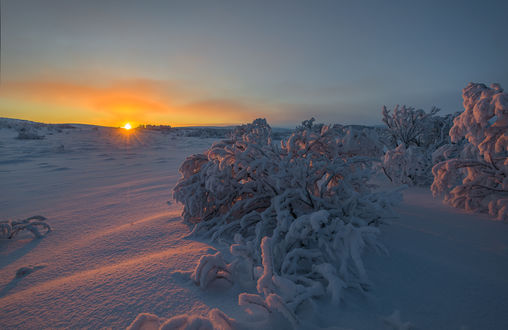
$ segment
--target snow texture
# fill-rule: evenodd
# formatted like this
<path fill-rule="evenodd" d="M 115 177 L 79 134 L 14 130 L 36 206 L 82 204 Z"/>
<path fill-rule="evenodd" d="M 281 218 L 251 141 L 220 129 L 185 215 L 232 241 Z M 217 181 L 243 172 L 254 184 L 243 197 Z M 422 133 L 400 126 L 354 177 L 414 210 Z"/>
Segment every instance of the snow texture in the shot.
<path fill-rule="evenodd" d="M 483 84 L 471 83 L 463 90 L 463 98 L 464 112 L 454 120 L 454 124 L 450 131 L 451 140 L 457 145 L 444 147 L 436 157 L 447 158 L 433 167 L 434 182 L 431 187 L 432 191 L 435 196 L 443 194 L 445 202 L 453 206 L 474 212 L 484 212 L 500 220 L 508 220 L 508 96 L 498 84 L 494 84 L 489 88 Z M 462 142 L 462 139 L 466 139 L 468 143 Z"/>
<path fill-rule="evenodd" d="M 16 273 L 15 278 L 21 278 L 26 276 L 36 271 L 45 267 L 45 265 L 31 265 L 23 267 L 22 267 L 17 270 Z"/>
<path fill-rule="evenodd" d="M 432 172 L 431 174 L 432 162 L 431 153 L 425 148 L 413 146 L 406 147 L 406 144 L 401 144 L 395 148 L 386 152 L 382 159 L 382 167 L 385 174 L 392 182 L 400 184 L 406 184 L 412 186 L 429 186 L 432 182 Z"/>
<path fill-rule="evenodd" d="M 19 232 L 24 231 L 28 231 L 32 233 L 36 238 L 41 238 L 51 231 L 51 227 L 45 222 L 46 218 L 42 216 L 38 215 L 37 216 L 33 216 L 20 221 L 13 221 L 9 220 L 0 222 L 0 239 L 11 239 L 15 237 Z"/>
<path fill-rule="evenodd" d="M 48 239 L 34 239 L 32 232 L 19 232 L 14 239 L 0 239 L 0 329 L 66 328 L 121 329 L 129 326 L 140 313 L 150 313 L 139 324 L 156 329 L 170 319 L 183 317 L 188 324 L 192 318 L 207 319 L 218 328 L 221 323 L 212 321 L 209 312 L 218 307 L 232 321 L 234 329 L 291 329 L 295 321 L 300 329 L 391 329 L 382 319 L 396 310 L 400 311 L 402 326 L 409 321 L 419 329 L 481 329 L 504 330 L 508 328 L 508 308 L 503 299 L 508 296 L 507 225 L 498 221 L 486 221 L 487 215 L 466 213 L 435 200 L 428 189 L 412 187 L 403 190 L 404 201 L 393 209 L 399 217 L 390 219 L 390 226 L 380 225 L 382 231 L 377 235 L 389 252 L 389 256 L 369 252 L 366 245 L 361 260 L 369 281 L 368 291 L 345 287 L 336 265 L 318 264 L 314 281 L 321 283 L 322 297 L 308 299 L 294 312 L 277 297 L 297 296 L 293 285 L 280 274 L 276 250 L 278 242 L 271 234 L 264 249 L 273 263 L 272 275 L 262 286 L 276 291 L 265 296 L 257 291 L 257 281 L 264 273 L 261 247 L 249 235 L 222 236 L 225 246 L 216 242 L 213 247 L 196 233 L 188 240 L 189 227 L 181 221 L 182 206 L 176 203 L 167 204 L 168 192 L 179 180 L 178 168 L 189 154 L 204 154 L 216 140 L 181 136 L 172 128 L 167 134 L 150 130 L 130 130 L 74 124 L 51 125 L 0 118 L 0 219 L 24 219 L 37 213 L 48 218 L 53 229 Z M 203 290 L 190 279 L 202 256 L 218 252 L 230 271 L 233 284 L 218 276 Z M 436 161 L 442 161 L 460 154 L 463 158 L 473 146 L 466 140 L 436 154 Z M 318 211 L 328 211 L 330 222 L 333 218 L 331 209 L 313 210 L 301 219 L 314 238 L 314 227 L 326 216 Z M 17 140 L 17 128 L 24 124 L 46 138 L 40 140 Z M 366 127 L 334 125 L 340 142 L 346 129 L 384 131 Z M 396 188 L 382 174 L 371 179 L 388 191 Z M 320 125 L 311 125 L 314 134 L 321 134 Z M 350 256 L 351 273 L 357 273 L 355 266 Z M 244 307 L 251 309 L 251 314 L 245 312 Z M 377 228 L 374 221 L 369 227 Z"/>
<path fill-rule="evenodd" d="M 147 313 L 141 313 L 136 318 L 127 328 L 127 330 L 146 330 L 150 329 L 171 330 L 228 330 L 235 329 L 236 321 L 228 317 L 228 316 L 218 309 L 212 309 L 206 316 L 194 315 L 189 315 L 185 314 L 176 316 L 166 320 L 160 318 L 155 315 Z"/>
<path fill-rule="evenodd" d="M 376 238 L 380 232 L 376 226 L 383 218 L 391 215 L 391 205 L 397 201 L 397 195 L 384 192 L 373 192 L 369 183 L 371 172 L 371 159 L 356 155 L 368 134 L 353 135 L 353 131 L 324 125 L 314 125 L 312 120 L 304 122 L 290 137 L 279 145 L 272 143 L 269 126 L 264 119 L 257 119 L 251 124 L 238 127 L 233 133 L 231 139 L 216 143 L 205 153 L 189 156 L 179 169 L 182 177 L 174 189 L 174 198 L 184 205 L 183 216 L 187 223 L 194 224 L 193 235 L 231 244 L 230 251 L 235 258 L 228 266 L 219 254 L 202 257 L 192 277 L 196 284 L 204 288 L 219 274 L 229 280 L 235 280 L 235 268 L 248 269 L 249 277 L 255 280 L 259 297 L 240 295 L 240 303 L 250 309 L 252 304 L 269 312 L 278 311 L 294 326 L 299 322 L 296 313 L 302 304 L 315 298 L 328 297 L 335 303 L 341 302 L 343 288 L 354 288 L 364 292 L 370 285 L 362 258 L 365 247 L 382 250 Z M 355 142 L 355 136 L 363 139 Z"/>
<path fill-rule="evenodd" d="M 200 259 L 196 268 L 192 274 L 191 279 L 199 286 L 204 289 L 213 281 L 217 279 L 224 279 L 231 283 L 232 281 L 231 277 L 231 273 L 228 266 L 223 259 L 219 251 L 215 255 L 203 255 Z"/>
<path fill-rule="evenodd" d="M 431 169 L 434 164 L 432 156 L 433 152 L 441 146 L 450 142 L 448 133 L 452 125 L 452 121 L 455 115 L 436 116 L 440 109 L 434 107 L 428 114 L 423 110 L 416 110 L 412 107 L 402 106 L 397 105 L 392 112 L 384 106 L 382 111 L 383 117 L 383 121 L 387 126 L 388 136 L 388 149 L 382 158 L 382 168 L 385 174 L 392 182 L 412 186 L 427 186 L 431 184 L 433 179 Z"/>
<path fill-rule="evenodd" d="M 385 324 L 393 330 L 408 330 L 415 329 L 415 327 L 409 322 L 403 322 L 401 321 L 400 312 L 399 310 L 396 310 L 389 316 L 385 318 L 384 319 Z"/>
<path fill-rule="evenodd" d="M 387 127 L 391 140 L 392 146 L 395 147 L 401 144 L 408 146 L 412 145 L 427 148 L 431 146 L 442 145 L 448 138 L 448 132 L 451 126 L 451 121 L 455 115 L 437 116 L 439 108 L 434 107 L 427 113 L 421 109 L 416 110 L 415 108 L 404 105 L 401 106 L 397 105 L 393 110 L 393 112 L 384 106 L 382 110 L 383 120 Z"/>

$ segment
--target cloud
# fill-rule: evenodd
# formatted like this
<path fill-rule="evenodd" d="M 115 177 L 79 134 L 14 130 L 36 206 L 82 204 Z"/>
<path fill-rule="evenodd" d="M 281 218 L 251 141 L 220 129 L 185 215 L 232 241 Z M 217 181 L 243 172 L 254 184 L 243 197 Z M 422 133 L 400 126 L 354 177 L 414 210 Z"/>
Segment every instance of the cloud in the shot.
<path fill-rule="evenodd" d="M 212 93 L 202 90 L 194 89 L 174 82 L 143 79 L 129 79 L 131 80 L 114 81 L 107 84 L 91 84 L 62 81 L 29 81 L 5 82 L 0 90 L 0 97 L 8 99 L 19 99 L 37 104 L 44 104 L 46 109 L 53 104 L 55 111 L 61 111 L 62 107 L 86 109 L 93 118 L 102 117 L 104 121 L 96 124 L 117 125 L 126 120 L 130 120 L 138 123 L 153 122 L 168 123 L 174 125 L 222 124 L 245 122 L 252 120 L 261 111 L 251 103 L 233 98 L 215 97 Z M 81 117 L 75 121 L 88 122 Z"/>
<path fill-rule="evenodd" d="M 304 120 L 315 117 L 318 122 L 333 123 L 357 123 L 376 124 L 380 123 L 380 104 L 366 100 L 361 105 L 352 100 L 345 100 L 326 103 L 318 102 L 309 96 L 309 102 L 291 103 L 249 99 L 216 93 L 177 82 L 145 79 L 112 80 L 106 83 L 79 83 L 60 80 L 46 81 L 39 80 L 8 82 L 3 82 L 0 91 L 0 105 L 5 115 L 14 113 L 14 117 L 49 122 L 76 122 L 116 126 L 122 125 L 127 121 L 136 124 L 146 123 L 167 124 L 175 126 L 198 125 L 230 125 L 250 122 L 259 117 L 266 118 L 271 125 L 295 126 Z M 15 110 L 6 111 L 7 106 L 12 109 L 13 99 L 22 101 Z"/>

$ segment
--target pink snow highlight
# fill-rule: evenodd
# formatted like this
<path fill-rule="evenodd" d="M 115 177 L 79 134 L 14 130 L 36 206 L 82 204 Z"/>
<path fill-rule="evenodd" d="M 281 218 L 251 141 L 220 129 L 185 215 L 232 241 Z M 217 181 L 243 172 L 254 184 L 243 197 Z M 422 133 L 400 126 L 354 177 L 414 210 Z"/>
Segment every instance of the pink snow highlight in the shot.
<path fill-rule="evenodd" d="M 498 84 L 494 84 L 489 88 L 482 84 L 470 83 L 463 91 L 463 103 L 465 111 L 454 120 L 454 124 L 450 131 L 450 136 L 453 142 L 460 143 L 463 137 L 469 142 L 456 157 L 440 162 L 433 167 L 434 181 L 431 187 L 432 191 L 435 196 L 443 194 L 446 202 L 451 205 L 472 212 L 485 212 L 499 220 L 508 220 L 508 146 L 507 142 L 508 122 L 508 96 Z"/>

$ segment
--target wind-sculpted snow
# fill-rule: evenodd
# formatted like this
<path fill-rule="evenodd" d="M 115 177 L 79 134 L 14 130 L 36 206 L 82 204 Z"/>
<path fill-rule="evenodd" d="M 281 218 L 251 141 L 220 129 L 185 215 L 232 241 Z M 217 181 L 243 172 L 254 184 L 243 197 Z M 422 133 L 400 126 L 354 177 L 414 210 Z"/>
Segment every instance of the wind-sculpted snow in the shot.
<path fill-rule="evenodd" d="M 207 287 L 211 282 L 219 278 L 222 278 L 232 283 L 230 268 L 223 259 L 219 251 L 215 255 L 203 255 L 200 259 L 198 265 L 192 274 L 191 277 L 192 280 L 203 289 Z"/>
<path fill-rule="evenodd" d="M 453 142 L 461 144 L 443 147 L 440 154 L 448 154 L 449 159 L 444 160 L 433 167 L 434 182 L 431 187 L 434 196 L 444 194 L 445 201 L 452 206 L 476 212 L 486 212 L 500 220 L 508 220 L 508 96 L 498 84 L 494 84 L 489 88 L 483 84 L 471 83 L 463 90 L 463 103 L 465 111 L 454 120 L 454 124 L 450 131 L 450 136 Z M 461 142 L 465 138 L 469 143 Z M 442 158 L 446 156 L 435 155 Z"/>
<path fill-rule="evenodd" d="M 352 131 L 345 131 L 340 127 L 314 126 L 312 120 L 305 122 L 287 139 L 276 145 L 271 140 L 270 127 L 264 119 L 257 119 L 251 124 L 238 127 L 233 133 L 231 139 L 216 143 L 204 154 L 189 156 L 180 168 L 181 179 L 174 189 L 174 198 L 184 205 L 183 214 L 184 220 L 195 225 L 192 235 L 209 238 L 231 244 L 230 251 L 235 258 L 228 264 L 219 253 L 202 257 L 192 277 L 196 284 L 204 288 L 211 284 L 215 277 L 233 281 L 241 277 L 256 282 L 257 294 L 245 293 L 239 296 L 240 304 L 262 315 L 276 311 L 282 313 L 293 326 L 299 323 L 298 309 L 304 303 L 314 298 L 327 297 L 337 304 L 343 298 L 342 290 L 350 287 L 364 292 L 370 285 L 361 255 L 366 247 L 382 250 L 376 238 L 379 232 L 377 226 L 384 217 L 391 215 L 390 207 L 396 200 L 396 194 L 373 192 L 369 180 L 372 172 L 370 157 L 352 156 L 359 148 Z"/>
<path fill-rule="evenodd" d="M 160 318 L 155 315 L 147 313 L 139 314 L 127 329 L 128 330 L 159 329 L 162 330 L 175 330 L 179 329 L 186 330 L 228 330 L 235 329 L 237 324 L 236 320 L 229 318 L 228 316 L 218 309 L 211 309 L 207 316 L 193 315 L 189 315 L 185 314 L 176 316 L 166 320 Z"/>
<path fill-rule="evenodd" d="M 382 226 L 379 238 L 390 253 L 389 257 L 367 252 L 359 257 L 374 289 L 366 294 L 346 285 L 358 282 L 362 264 L 354 262 L 354 254 L 336 254 L 337 259 L 347 259 L 349 279 L 342 278 L 340 264 L 316 262 L 315 274 L 310 272 L 303 258 L 301 264 L 288 263 L 283 270 L 279 246 L 287 248 L 288 260 L 302 251 L 315 259 L 316 249 L 326 257 L 327 240 L 322 250 L 314 238 L 329 232 L 348 230 L 345 216 L 331 214 L 346 203 L 301 212 L 304 206 L 296 197 L 291 204 L 297 206 L 297 218 L 288 218 L 282 213 L 290 196 L 281 196 L 267 221 L 273 221 L 282 237 L 275 238 L 272 230 L 263 244 L 254 239 L 261 209 L 242 219 L 245 226 L 252 222 L 252 232 L 219 236 L 226 246 L 187 237 L 190 228 L 180 220 L 183 206 L 168 202 L 168 191 L 179 181 L 178 168 L 189 154 L 203 153 L 203 158 L 195 158 L 202 168 L 209 168 L 208 150 L 214 140 L 186 137 L 149 130 L 129 130 L 75 124 L 48 126 L 31 122 L 45 138 L 41 140 L 16 140 L 18 121 L 0 119 L 0 156 L 0 220 L 21 219 L 37 214 L 45 215 L 53 230 L 46 239 L 34 239 L 32 232 L 22 231 L 12 239 L 0 239 L 0 329 L 38 329 L 125 328 L 134 321 L 142 329 L 165 327 L 185 328 L 213 327 L 217 329 L 320 329 L 404 329 L 412 324 L 419 329 L 508 329 L 508 307 L 501 302 L 508 294 L 508 250 L 506 246 L 508 226 L 498 221 L 485 221 L 486 215 L 465 213 L 433 199 L 428 189 L 411 187 L 404 190 L 404 202 L 395 208 L 400 217 L 390 219 L 390 227 Z M 442 148 L 435 153 L 434 162 L 457 157 L 471 157 L 471 143 L 465 141 Z M 344 132 L 353 128 L 353 135 L 369 127 L 333 125 L 341 158 L 351 158 L 344 154 Z M 312 276 L 308 282 L 295 284 L 289 273 L 301 272 L 303 279 Z M 380 218 L 369 226 L 350 224 L 355 229 L 375 230 Z M 380 175 L 372 179 L 383 186 L 396 187 Z M 307 299 L 294 311 L 292 305 L 305 296 L 322 295 Z M 313 135 L 320 136 L 323 126 L 311 125 Z M 284 219 L 292 228 L 283 229 L 275 220 Z M 349 233 L 336 242 L 345 247 Z M 306 185 L 303 181 L 291 188 L 297 191 Z M 375 238 L 375 233 L 364 233 L 363 239 Z M 190 166 L 188 176 L 200 173 Z M 200 258 L 213 255 L 201 264 L 197 267 Z M 202 290 L 196 279 L 202 280 L 206 289 Z M 285 182 L 271 173 L 266 180 L 273 178 Z M 366 243 L 363 252 L 372 244 Z"/>

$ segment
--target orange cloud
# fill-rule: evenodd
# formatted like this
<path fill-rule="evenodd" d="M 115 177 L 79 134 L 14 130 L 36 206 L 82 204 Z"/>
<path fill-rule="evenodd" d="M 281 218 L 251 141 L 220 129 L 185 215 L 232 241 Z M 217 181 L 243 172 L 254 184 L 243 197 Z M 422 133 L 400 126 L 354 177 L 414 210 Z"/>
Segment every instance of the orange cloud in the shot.
<path fill-rule="evenodd" d="M 11 100 L 16 99 L 35 104 L 44 104 L 46 109 L 51 109 L 52 104 L 56 111 L 61 111 L 62 107 L 67 107 L 71 110 L 77 108 L 81 109 L 80 118 L 76 118 L 76 122 L 91 122 L 85 118 L 81 118 L 88 113 L 90 118 L 102 118 L 95 124 L 110 125 L 117 125 L 126 120 L 141 123 L 167 123 L 173 125 L 194 125 L 239 123 L 249 121 L 256 117 L 254 107 L 248 103 L 226 98 L 214 98 L 204 91 L 194 90 L 172 82 L 140 79 L 118 81 L 105 85 L 98 85 L 82 84 L 59 81 L 36 81 L 4 82 L 0 91 L 0 97 Z M 31 112 L 27 106 L 19 112 Z M 59 114 L 52 113 L 51 119 Z"/>

